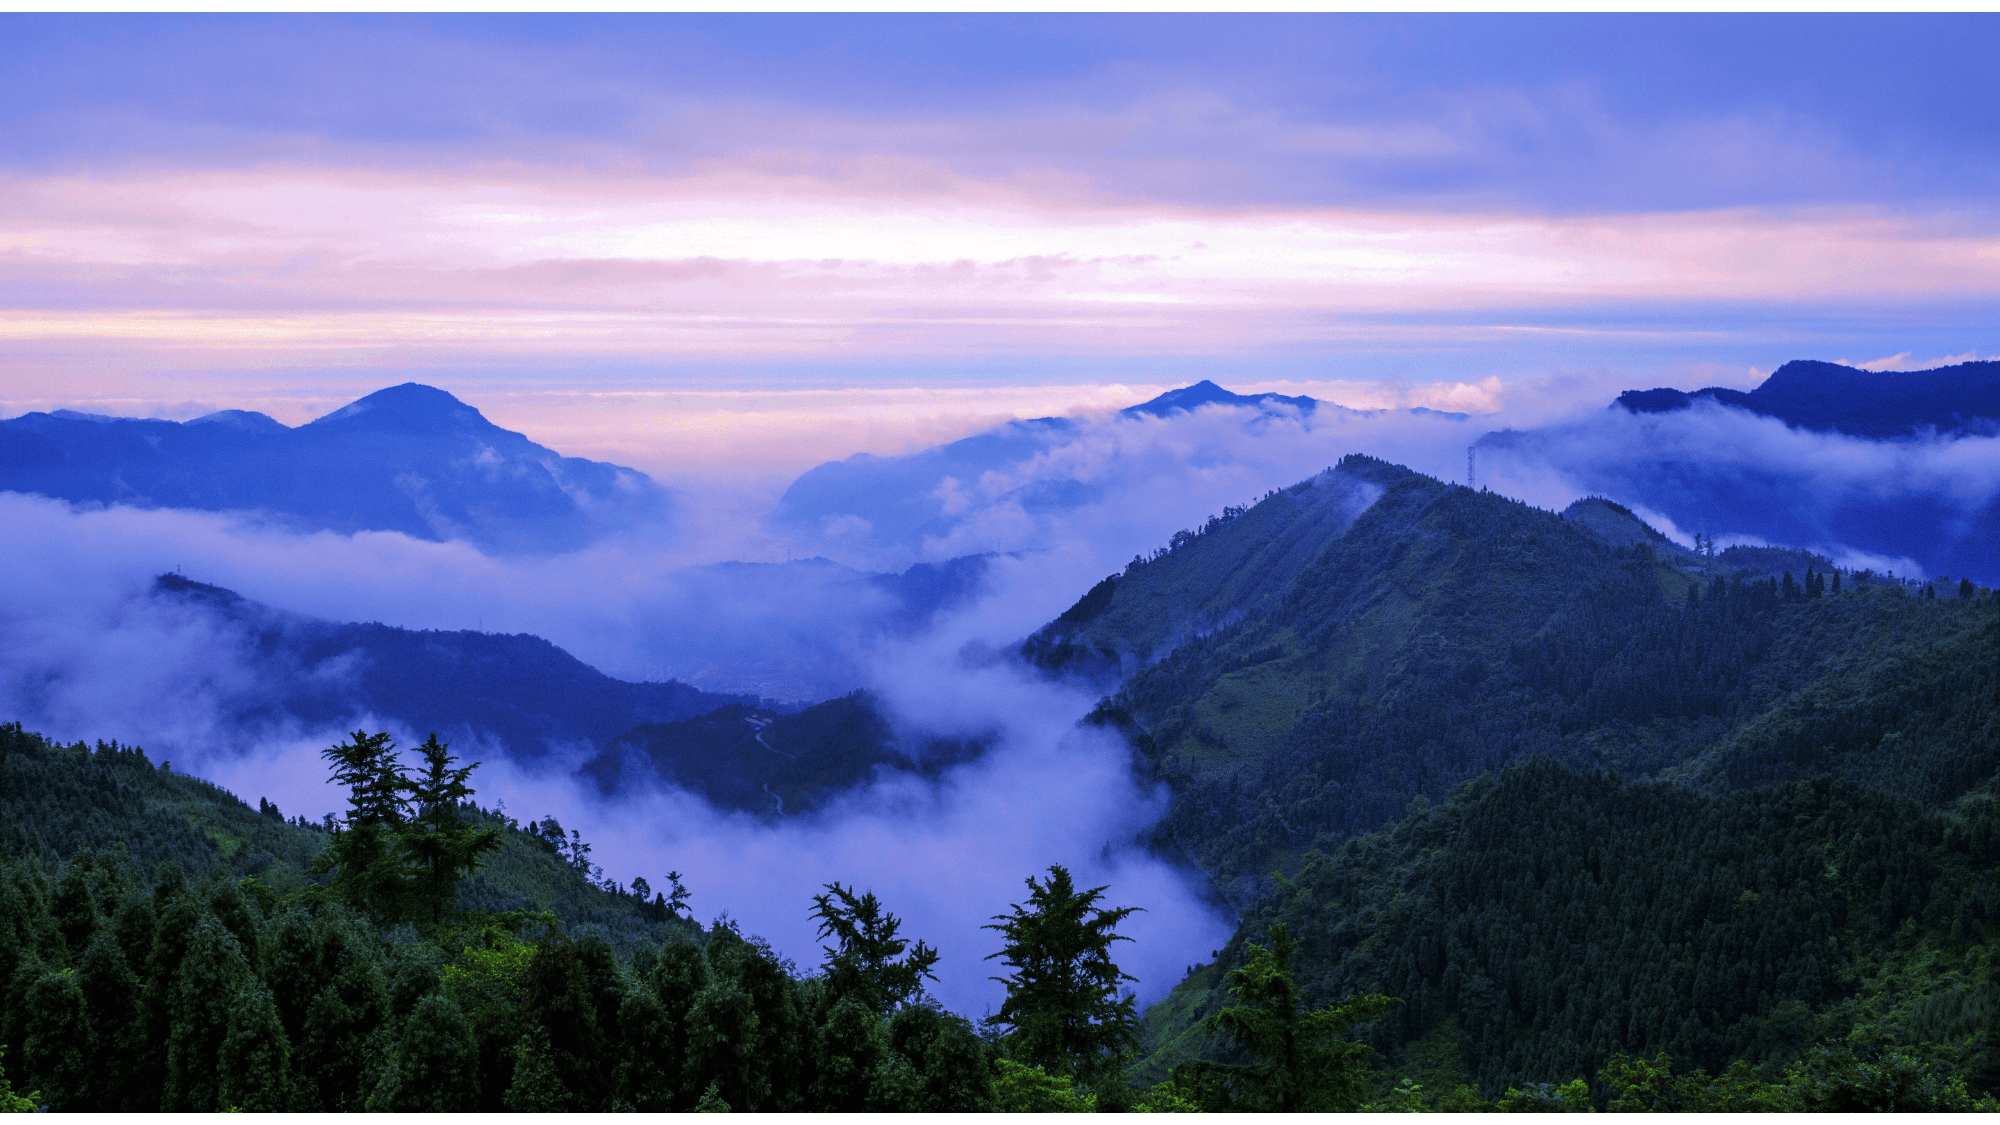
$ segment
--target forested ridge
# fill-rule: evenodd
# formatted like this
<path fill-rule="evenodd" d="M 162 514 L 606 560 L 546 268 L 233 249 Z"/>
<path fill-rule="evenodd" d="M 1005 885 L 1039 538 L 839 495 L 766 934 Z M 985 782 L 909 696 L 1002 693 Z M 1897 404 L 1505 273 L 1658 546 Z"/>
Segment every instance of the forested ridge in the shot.
<path fill-rule="evenodd" d="M 1101 888 L 1076 888 L 1060 866 L 1028 881 L 1025 902 L 991 928 L 1009 1005 L 979 1025 L 942 1008 L 922 991 L 937 956 L 870 892 L 837 884 L 798 908 L 820 922 L 826 962 L 802 969 L 726 919 L 705 927 L 691 920 L 678 872 L 620 887 L 591 863 L 589 843 L 551 818 L 524 824 L 473 804 L 472 770 L 432 738 L 411 770 L 386 735 L 359 733 L 325 753 L 351 796 L 346 816 L 309 824 L 260 800 L 260 810 L 126 746 L 57 745 L 9 724 L 0 736 L 0 1108 L 115 1111 L 1034 1110 L 1181 1106 L 1169 1089 L 1132 1090 L 1121 1071 L 1136 1043 L 1136 1015 L 1108 952 L 1127 909 L 1099 903 Z"/>
<path fill-rule="evenodd" d="M 1603 502 L 1576 520 L 1355 457 L 1337 471 L 1378 484 L 1381 495 L 1284 584 L 1129 674 L 1091 719 L 1120 729 L 1175 798 L 1154 842 L 1200 866 L 1243 911 L 1235 939 L 1147 1013 L 1145 1077 L 1232 1055 L 1213 1018 L 1229 1001 L 1223 984 L 1280 930 L 1289 933 L 1302 1004 L 1324 1006 L 1375 993 L 1401 1001 L 1362 1030 L 1387 1075 L 1410 1081 L 1401 1104 L 1469 1108 L 1520 1089 L 1610 1105 L 1642 1055 L 1661 1108 L 1914 1108 L 1994 1090 L 2000 1044 L 1987 1038 L 2000 990 L 1987 976 L 1996 908 L 1991 801 L 2000 755 L 2000 599 L 1964 581 L 1911 584 L 1830 569 L 1825 558 L 1771 549 L 1693 552 L 1659 543 L 1629 513 Z M 1056 673 L 1120 646 L 1119 599 L 1168 586 L 1211 585 L 1260 549 L 1258 510 L 1311 498 L 1309 481 L 1192 533 L 1102 584 L 1025 648 Z M 1729 1098 L 1710 1080 L 1733 1067 Z"/>

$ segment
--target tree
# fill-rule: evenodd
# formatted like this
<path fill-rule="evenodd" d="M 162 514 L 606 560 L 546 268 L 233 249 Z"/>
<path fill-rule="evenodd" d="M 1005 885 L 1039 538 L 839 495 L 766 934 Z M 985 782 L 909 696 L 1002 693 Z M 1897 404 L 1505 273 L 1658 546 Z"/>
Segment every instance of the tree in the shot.
<path fill-rule="evenodd" d="M 73 970 L 44 970 L 29 983 L 22 1006 L 26 1033 L 23 1049 L 23 1069 L 40 1083 L 43 1098 L 56 1111 L 90 1108 L 89 1096 L 92 1076 L 85 1065 L 89 1055 L 89 1029 L 86 1001 Z"/>
<path fill-rule="evenodd" d="M 431 992 L 418 1001 L 403 1024 L 395 1046 L 392 1067 L 368 1104 L 371 1110 L 431 1112 L 463 1112 L 477 1109 L 479 1072 L 476 1043 L 465 1014 L 456 1002 L 439 992 Z"/>
<path fill-rule="evenodd" d="M 1177 1069 L 1176 1080 L 1199 1090 L 1207 1110 L 1352 1111 L 1361 1103 L 1372 1075 L 1365 1065 L 1372 1048 L 1345 1038 L 1354 1025 L 1375 1019 L 1398 1001 L 1379 995 L 1359 996 L 1316 1011 L 1302 1011 L 1291 969 L 1298 944 L 1283 922 L 1270 927 L 1271 947 L 1246 942 L 1247 961 L 1227 975 L 1227 987 L 1237 1003 L 1213 1014 L 1204 1021 L 1209 1030 L 1227 1033 L 1237 1047 L 1262 1061 L 1247 1065 L 1193 1063 Z"/>
<path fill-rule="evenodd" d="M 336 831 L 323 863 L 335 871 L 334 889 L 340 896 L 382 921 L 399 921 L 421 906 L 432 922 L 442 921 L 457 882 L 476 867 L 479 857 L 501 846 L 498 829 L 476 827 L 463 820 L 459 810 L 475 792 L 465 781 L 479 763 L 454 768 L 457 761 L 433 733 L 418 750 L 424 761 L 423 773 L 414 779 L 405 771 L 389 734 L 355 731 L 349 740 L 321 752 L 334 766 L 333 780 L 350 787 L 350 808 L 343 827 Z"/>
<path fill-rule="evenodd" d="M 901 920 L 884 910 L 872 891 L 858 897 L 837 882 L 825 885 L 828 893 L 814 896 L 813 917 L 819 919 L 818 937 L 835 937 L 839 947 L 822 946 L 827 958 L 825 973 L 835 999 L 852 999 L 876 1016 L 904 1004 L 921 993 L 923 978 L 938 979 L 930 971 L 939 954 L 920 940 L 913 944 L 896 936 Z"/>
<path fill-rule="evenodd" d="M 256 1112 L 280 1112 L 289 1108 L 290 1076 L 290 1050 L 272 993 L 262 982 L 251 980 L 237 992 L 231 1005 L 227 1032 L 218 1057 L 221 1079 L 219 1098 L 222 1108 Z"/>
<path fill-rule="evenodd" d="M 0 1069 L 0 1112 L 35 1112 L 41 1105 L 39 1091 L 30 1091 L 25 1094 L 18 1094 L 13 1091 L 11 1081 L 5 1077 L 4 1069 Z M 4 1058 L 5 1048 L 0 1045 L 0 1058 Z"/>
<path fill-rule="evenodd" d="M 189 934 L 186 952 L 179 965 L 174 985 L 167 1044 L 167 1072 L 162 1109 L 182 1112 L 214 1112 L 225 1107 L 218 1103 L 221 1076 L 220 1055 L 230 1030 L 232 1002 L 252 972 L 235 938 L 212 916 L 200 920 Z"/>
<path fill-rule="evenodd" d="M 418 866 L 422 898 L 428 902 L 432 922 L 442 922 L 445 908 L 452 899 L 457 881 L 474 869 L 480 856 L 502 846 L 498 829 L 475 827 L 462 819 L 459 809 L 475 792 L 465 782 L 479 763 L 453 768 L 454 759 L 433 733 L 419 749 L 424 761 L 423 776 L 407 785 L 416 814 L 401 834 L 401 843 L 409 859 Z"/>
<path fill-rule="evenodd" d="M 1056 1076 L 1090 1075 L 1115 1064 L 1138 1043 L 1138 1019 L 1133 995 L 1119 996 L 1121 982 L 1137 979 L 1120 972 L 1110 955 L 1112 942 L 1131 939 L 1112 930 L 1138 908 L 1097 909 L 1104 887 L 1078 892 L 1064 866 L 1052 865 L 1045 884 L 1028 877 L 1029 905 L 1013 904 L 1011 915 L 995 915 L 995 923 L 982 928 L 1001 931 L 1007 943 L 987 960 L 999 958 L 1015 972 L 995 979 L 1008 986 L 1008 998 L 989 1024 L 1007 1028 L 1006 1043 L 1013 1059 Z"/>
<path fill-rule="evenodd" d="M 404 825 L 409 804 L 403 795 L 411 789 L 389 734 L 355 731 L 349 740 L 321 752 L 334 766 L 333 781 L 350 787 L 350 808 L 343 826 L 336 830 L 323 862 L 334 870 L 333 888 L 338 895 L 378 918 L 393 921 L 401 918 L 413 884 L 396 837 Z"/>

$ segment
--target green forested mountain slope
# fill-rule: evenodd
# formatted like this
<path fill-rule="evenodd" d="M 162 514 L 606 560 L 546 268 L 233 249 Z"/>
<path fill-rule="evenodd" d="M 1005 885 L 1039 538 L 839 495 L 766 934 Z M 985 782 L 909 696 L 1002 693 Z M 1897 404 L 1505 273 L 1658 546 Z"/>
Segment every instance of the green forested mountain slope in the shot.
<path fill-rule="evenodd" d="M 1846 775 L 1933 802 L 1950 798 L 2000 764 L 1981 734 L 1990 717 L 1969 704 L 1994 655 L 1986 614 L 1971 601 L 1914 597 L 1899 587 L 1850 583 L 1838 596 L 1822 589 L 1818 576 L 1751 577 L 1722 559 L 1663 554 L 1645 543 L 1619 547 L 1575 522 L 1499 497 L 1368 463 L 1363 469 L 1389 482 L 1378 500 L 1304 565 L 1278 595 L 1129 676 L 1097 717 L 1120 725 L 1177 797 L 1157 839 L 1195 861 L 1240 905 L 1255 900 L 1267 872 L 1395 819 L 1416 795 L 1436 802 L 1464 780 L 1534 756 L 1641 776 L 1668 770 L 1705 784 L 1748 784 L 1836 766 Z M 1193 548 L 1219 554 L 1259 508 L 1121 576 L 1092 622 L 1112 622 L 1128 586 L 1172 584 L 1172 571 L 1199 569 Z M 1920 714 L 1926 737 L 1951 738 L 1953 750 L 1916 768 L 1881 750 L 1881 739 Z M 1817 734 L 1872 675 L 1865 715 L 1830 743 Z M 1923 702 L 1941 691 L 1964 705 L 1950 715 Z"/>
<path fill-rule="evenodd" d="M 1058 866 L 1000 945 L 1010 968 L 1008 1009 L 982 1033 L 921 993 L 936 956 L 870 893 L 837 885 L 797 908 L 821 922 L 827 962 L 803 971 L 726 920 L 706 929 L 681 916 L 683 890 L 669 873 L 671 897 L 605 883 L 580 838 L 549 819 L 524 827 L 467 803 L 470 769 L 433 744 L 413 771 L 384 736 L 359 735 L 327 752 L 350 795 L 347 816 L 317 826 L 248 808 L 231 795 L 118 746 L 58 746 L 8 724 L 0 732 L 0 1108 L 65 1111 L 865 1111 L 1080 1110 L 1147 1105 L 1122 1079 L 1131 1001 L 1117 998 L 1118 974 L 1082 981 L 1069 968 L 1111 945 L 1110 928 L 1130 910 L 1094 907 L 1100 889 L 1074 888 Z M 1044 1029 L 1072 1017 L 1103 1026 L 1109 1041 L 1080 1047 Z M 1073 943 L 1065 924 L 1103 932 Z"/>
<path fill-rule="evenodd" d="M 1379 992 L 1404 1001 L 1367 1033 L 1392 1066 L 1433 1086 L 1472 1082 L 1490 1097 L 1513 1085 L 1594 1077 L 1617 1054 L 1670 1054 L 1681 1066 L 1873 1066 L 1871 1051 L 1991 1090 L 2000 1071 L 2000 1042 L 1985 1039 L 2000 993 L 1987 976 L 1990 925 L 2000 919 L 1991 788 L 2000 765 L 2000 621 L 1994 596 L 1891 585 L 1848 574 L 1836 588 L 1815 557 L 1793 552 L 1701 554 L 1655 544 L 1614 506 L 1594 503 L 1563 518 L 1498 497 L 1368 466 L 1386 484 L 1379 500 L 1321 548 L 1279 594 L 1130 675 L 1093 718 L 1121 728 L 1175 796 L 1156 839 L 1201 866 L 1244 912 L 1235 940 L 1147 1014 L 1148 1077 L 1186 1058 L 1230 1056 L 1200 1025 L 1222 1005 L 1221 980 L 1281 921 L 1300 942 L 1297 971 L 1311 1005 Z M 1096 590 L 1091 622 L 1110 622 L 1127 586 L 1147 570 L 1195 569 L 1186 543 Z M 1254 510 L 1201 536 L 1214 553 Z"/>
<path fill-rule="evenodd" d="M 1024 643 L 1023 656 L 1045 669 L 1069 672 L 1133 672 L 1190 639 L 1273 605 L 1296 576 L 1347 529 L 1388 484 L 1412 475 L 1406 470 L 1366 458 L 1349 457 L 1338 466 L 1287 489 L 1272 492 L 1254 506 L 1227 509 L 1200 529 L 1180 532 L 1149 561 L 1138 557 L 1124 572 L 1097 585 L 1078 604 Z"/>
<path fill-rule="evenodd" d="M 131 867 L 136 878 L 153 880 L 172 867 L 188 880 L 253 877 L 276 896 L 327 880 L 309 873 L 329 839 L 324 824 L 283 817 L 279 809 L 260 798 L 261 811 L 251 809 L 233 793 L 150 760 L 142 749 L 108 744 L 62 746 L 8 723 L 0 726 L 0 857 L 19 855 L 46 864 L 80 860 Z M 657 941 L 664 914 L 630 894 L 609 892 L 592 880 L 587 850 L 565 840 L 553 819 L 521 826 L 491 811 L 473 814 L 483 823 L 506 826 L 500 848 L 458 886 L 462 903 L 486 910 L 548 912 L 568 924 L 592 924 L 622 948 L 648 934 Z"/>

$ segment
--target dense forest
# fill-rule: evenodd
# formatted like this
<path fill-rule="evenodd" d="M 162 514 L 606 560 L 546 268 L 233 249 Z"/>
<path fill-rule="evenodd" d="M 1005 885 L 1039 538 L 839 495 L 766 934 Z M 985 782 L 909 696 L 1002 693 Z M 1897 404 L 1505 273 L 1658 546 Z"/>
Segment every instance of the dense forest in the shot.
<path fill-rule="evenodd" d="M 1251 588 L 1272 527 L 1296 527 L 1327 484 L 1313 480 L 1228 514 L 1101 584 L 1025 649 L 1052 673 L 1128 655 L 1160 630 L 1129 625 L 1167 590 L 1212 591 L 1208 624 L 1138 663 L 1092 717 L 1127 734 L 1140 761 L 1175 794 L 1154 842 L 1200 866 L 1243 914 L 1234 940 L 1147 1013 L 1143 1077 L 1230 1057 L 1212 1021 L 1229 999 L 1225 985 L 1279 929 L 1291 935 L 1302 1003 L 1325 1006 L 1376 993 L 1401 1002 L 1360 1031 L 1390 1074 L 1456 1104 L 1581 1079 L 1600 1108 L 1617 1093 L 1605 1068 L 1643 1057 L 1657 1081 L 1693 1088 L 1726 1071 L 1784 1105 L 1835 1104 L 1769 1089 L 1838 1082 L 1827 1068 L 1974 1094 L 1994 1089 L 2000 1045 L 1985 1038 L 2000 992 L 1986 970 L 2000 890 L 1992 882 L 1990 802 L 2000 765 L 2000 599 L 1964 580 L 1913 584 L 1832 569 L 1823 557 L 1765 548 L 1693 552 L 1663 542 L 1618 506 L 1598 500 L 1562 516 L 1357 457 L 1335 471 L 1380 488 L 1380 496 L 1277 589 L 1230 601 L 1229 590 Z"/>
<path fill-rule="evenodd" d="M 590 861 L 588 842 L 551 819 L 523 825 L 472 802 L 471 772 L 434 740 L 419 748 L 420 768 L 403 766 L 387 736 L 361 733 L 326 753 L 352 795 L 346 816 L 314 824 L 258 809 L 126 746 L 59 746 L 10 725 L 0 730 L 0 1100 L 16 1108 L 111 1111 L 332 1110 L 1028 1110 L 1178 1107 L 1171 1085 L 1141 1092 L 1123 1081 L 1139 1022 L 1110 953 L 1124 915 L 1058 867 L 1027 878 L 1023 903 L 995 921 L 994 960 L 1009 989 L 1003 1010 L 978 1026 L 923 995 L 935 954 L 870 892 L 834 884 L 801 908 L 821 924 L 825 963 L 803 970 L 726 920 L 706 927 L 689 919 L 678 872 L 663 890 L 610 883 Z"/>

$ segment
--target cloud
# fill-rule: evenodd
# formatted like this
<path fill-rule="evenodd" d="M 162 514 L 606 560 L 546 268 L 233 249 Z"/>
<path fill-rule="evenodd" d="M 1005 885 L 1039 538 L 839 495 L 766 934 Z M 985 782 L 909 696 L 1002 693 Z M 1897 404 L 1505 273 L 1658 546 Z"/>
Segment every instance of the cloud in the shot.
<path fill-rule="evenodd" d="M 1448 479 L 1462 479 L 1465 447 L 1493 424 L 1493 418 L 1393 410 L 1363 414 L 1330 406 L 1307 416 L 1219 406 L 1167 418 L 1082 415 L 1059 427 L 1016 428 L 939 453 L 819 469 L 824 486 L 801 490 L 782 512 L 777 530 L 794 534 L 800 551 L 820 551 L 858 566 L 888 568 L 979 552 L 1059 550 L 1068 558 L 1090 558 L 1100 577 L 1208 517 L 1314 475 L 1349 453 L 1366 452 Z M 1502 396 L 1498 383 L 1429 388 L 1431 401 L 1493 402 Z"/>
<path fill-rule="evenodd" d="M 1145 998 L 1155 998 L 1227 936 L 1228 924 L 1205 905 L 1199 878 L 1148 856 L 1136 841 L 1164 809 L 1165 794 L 1133 777 L 1129 750 L 1113 735 L 1075 725 L 1094 699 L 1001 665 L 956 656 L 1006 645 L 1060 610 L 1089 569 L 1062 552 L 998 561 L 991 595 L 914 640 L 869 633 L 865 588 L 812 584 L 795 571 L 776 584 L 754 568 L 673 572 L 635 548 L 549 560 L 497 560 L 458 545 L 416 542 L 394 534 L 297 535 L 238 517 L 168 511 L 86 510 L 16 494 L 0 494 L 11 549 L 0 557 L 0 706 L 6 718 L 62 740 L 122 740 L 250 799 L 273 798 L 287 814 L 315 817 L 342 807 L 318 753 L 355 726 L 389 730 L 408 746 L 423 735 L 366 713 L 321 728 L 241 717 L 266 699 L 273 671 L 251 639 L 193 608 L 147 595 L 151 575 L 175 567 L 281 607 L 339 619 L 470 627 L 483 606 L 488 630 L 543 632 L 602 662 L 605 652 L 666 661 L 766 629 L 765 648 L 846 661 L 850 677 L 880 693 L 895 723 L 910 733 L 995 735 L 994 751 L 933 783 L 891 772 L 810 817 L 776 824 L 718 812 L 687 794 L 661 788 L 607 800 L 569 775 L 575 755 L 555 755 L 547 770 L 518 764 L 475 744 L 456 749 L 485 763 L 474 784 L 522 820 L 553 814 L 595 844 L 594 858 L 620 882 L 682 870 L 705 919 L 725 912 L 807 967 L 818 962 L 809 895 L 834 879 L 877 891 L 917 935 L 945 952 L 938 995 L 976 1016 L 1000 998 L 983 957 L 998 947 L 980 926 L 1025 894 L 1021 879 L 1063 862 L 1087 885 L 1110 884 L 1109 902 L 1147 908 L 1124 928 L 1140 940 L 1119 952 Z"/>
<path fill-rule="evenodd" d="M 1429 340 L 1555 331 L 1605 343 L 1620 333 L 1586 312 L 1611 306 L 1647 309 L 1648 332 L 1686 331 L 1656 322 L 1666 306 L 1807 304 L 1919 306 L 2000 296 L 2000 261 L 1979 256 L 1992 232 L 1969 220 L 1933 221 L 1872 207 L 1555 215 L 1500 209 L 1446 212 L 1394 207 L 1197 205 L 1078 193 L 1063 185 L 982 178 L 893 157 L 856 157 L 835 166 L 775 167 L 752 160 L 710 161 L 679 173 L 524 166 L 407 170 L 293 166 L 0 178 L 1 342 L 65 354 L 89 348 L 157 358 L 203 352 L 263 363 L 296 349 L 391 352 L 418 362 L 527 361 L 532 357 L 971 357 L 998 353 L 1183 354 Z"/>
<path fill-rule="evenodd" d="M 1841 359 L 1834 362 L 1868 371 L 1921 371 L 1979 361 L 1980 357 L 1977 350 L 1970 350 L 1961 354 L 1942 356 L 1926 359 L 1912 358 L 1912 352 L 1904 351 L 1890 356 L 1863 362 L 1857 362 Z"/>
<path fill-rule="evenodd" d="M 1777 420 L 1703 401 L 1688 410 L 1642 415 L 1611 407 L 1537 430 L 1503 433 L 1481 440 L 1478 450 L 1481 483 L 1554 511 L 1585 495 L 1604 495 L 1646 512 L 1663 530 L 1686 544 L 1697 530 L 1724 540 L 1778 544 L 1821 552 L 1849 567 L 1888 569 L 1914 576 L 1944 572 L 1992 583 L 2000 578 L 1991 504 L 2000 493 L 2000 436 L 1970 436 L 1874 441 L 1789 427 Z"/>

